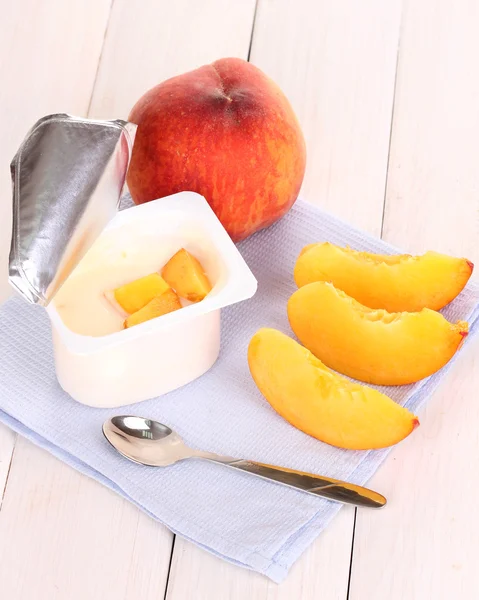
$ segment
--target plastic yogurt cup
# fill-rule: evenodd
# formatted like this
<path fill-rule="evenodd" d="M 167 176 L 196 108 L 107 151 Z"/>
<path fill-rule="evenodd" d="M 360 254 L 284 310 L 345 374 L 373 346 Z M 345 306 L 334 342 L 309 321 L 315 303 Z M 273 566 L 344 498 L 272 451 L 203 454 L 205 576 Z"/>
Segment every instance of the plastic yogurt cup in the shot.
<path fill-rule="evenodd" d="M 234 244 L 204 198 L 193 192 L 182 192 L 172 196 L 130 208 L 120 212 L 111 220 L 46 309 L 51 320 L 57 376 L 61 387 L 79 402 L 96 407 L 113 407 L 134 403 L 165 394 L 186 384 L 205 373 L 216 361 L 220 348 L 220 309 L 253 296 L 257 286 L 256 280 Z M 63 321 L 61 303 L 68 301 L 69 286 L 74 286 L 80 279 L 104 281 L 104 289 L 112 289 L 127 282 L 160 269 L 176 251 L 183 247 L 199 259 L 213 287 L 204 300 L 136 326 L 104 335 L 86 335 L 76 332 Z"/>

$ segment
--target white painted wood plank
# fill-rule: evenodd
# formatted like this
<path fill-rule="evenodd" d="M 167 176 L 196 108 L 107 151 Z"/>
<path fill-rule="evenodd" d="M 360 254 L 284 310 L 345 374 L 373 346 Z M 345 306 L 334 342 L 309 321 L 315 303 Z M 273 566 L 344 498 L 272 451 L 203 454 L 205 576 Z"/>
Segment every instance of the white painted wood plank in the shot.
<path fill-rule="evenodd" d="M 287 579 L 278 586 L 263 576 L 234 566 L 181 539 L 176 538 L 168 587 L 167 600 L 184 600 L 192 598 L 196 600 L 286 600 L 307 599 L 326 600 L 346 600 L 352 537 L 352 529 L 351 525 L 354 512 L 353 507 L 345 507 L 340 514 L 323 534 L 304 554 L 292 569 Z"/>
<path fill-rule="evenodd" d="M 378 236 L 381 228 L 400 21 L 400 0 L 368 0 L 360 2 L 353 0 L 301 0 L 260 0 L 250 60 L 266 71 L 283 89 L 292 102 L 305 134 L 308 154 L 306 175 L 302 190 L 304 198 Z"/>
<path fill-rule="evenodd" d="M 475 560 L 479 538 L 479 521 L 476 516 L 478 488 L 476 474 L 479 468 L 479 405 L 476 398 L 479 381 L 479 344 L 476 340 L 465 352 L 440 389 L 420 416 L 422 425 L 413 436 L 398 447 L 371 482 L 391 498 L 388 507 L 379 513 L 358 513 L 351 585 L 350 600 L 403 600 L 477 598 L 479 590 Z M 479 51 L 479 5 L 473 1 L 425 0 L 421 2 L 408 2 L 404 12 L 392 139 L 384 233 L 387 239 L 414 252 L 436 249 L 479 260 L 479 171 L 477 167 L 477 141 L 479 137 L 479 82 L 475 76 Z"/>
<path fill-rule="evenodd" d="M 479 124 L 479 82 L 472 74 L 479 51 L 477 28 L 479 24 L 479 4 L 473 0 L 461 0 L 457 2 L 426 0 L 419 3 L 408 2 L 405 9 L 399 66 L 384 226 L 384 237 L 395 244 L 406 245 L 414 252 L 436 247 L 441 251 L 472 256 L 472 260 L 479 261 L 479 171 L 477 167 Z"/>
<path fill-rule="evenodd" d="M 308 159 L 307 173 L 303 191 L 305 197 L 374 233 L 379 233 L 381 228 L 400 17 L 399 2 L 385 3 L 378 1 L 357 3 L 353 0 L 334 3 L 324 1 L 260 0 L 255 26 L 251 59 L 281 86 L 290 99 L 300 120 L 307 139 Z M 351 509 L 343 509 L 327 530 L 305 554 L 282 585 L 277 586 L 256 574 L 233 567 L 182 540 L 176 540 L 167 594 L 168 600 L 194 598 L 199 600 L 296 598 L 321 600 L 346 599 L 354 514 Z"/>
<path fill-rule="evenodd" d="M 0 518 L 0 575 L 2 598 L 20 600 L 50 600 L 121 599 L 130 600 L 163 598 L 168 570 L 172 535 L 167 529 L 142 513 L 127 501 L 44 452 L 19 436 L 14 456 Z"/>
<path fill-rule="evenodd" d="M 24 136 L 36 120 L 46 114 L 57 112 L 68 112 L 80 115 L 86 115 L 93 87 L 98 59 L 100 54 L 110 6 L 110 0 L 43 0 L 19 0 L 14 2 L 3 2 L 0 23 L 0 117 L 2 135 L 2 142 L 0 146 L 0 257 L 0 302 L 7 296 L 6 276 L 11 224 L 11 185 L 8 167 Z"/>
<path fill-rule="evenodd" d="M 246 57 L 248 49 L 253 21 L 255 0 L 235 0 L 228 2 L 221 0 L 177 0 L 173 1 L 142 0 L 141 5 L 130 0 L 115 0 L 109 26 L 90 113 L 91 117 L 108 118 L 127 118 L 132 107 L 142 94 L 165 79 L 226 56 Z"/>

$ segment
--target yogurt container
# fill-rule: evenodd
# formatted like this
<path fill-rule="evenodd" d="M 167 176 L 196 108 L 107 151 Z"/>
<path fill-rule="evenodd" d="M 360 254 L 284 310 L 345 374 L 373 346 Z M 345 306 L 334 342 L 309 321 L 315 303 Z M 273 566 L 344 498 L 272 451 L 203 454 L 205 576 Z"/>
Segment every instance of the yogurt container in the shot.
<path fill-rule="evenodd" d="M 113 407 L 134 403 L 164 394 L 186 384 L 206 372 L 217 359 L 220 347 L 220 308 L 251 297 L 256 291 L 257 281 L 203 196 L 187 191 L 117 212 L 133 145 L 135 126 L 121 120 L 99 121 L 58 114 L 45 117 L 34 125 L 13 160 L 11 167 L 13 187 L 13 229 L 9 268 L 11 284 L 27 301 L 45 306 L 51 322 L 56 370 L 59 384 L 77 401 L 95 407 Z M 202 301 L 132 327 L 99 333 L 88 332 L 75 324 L 68 312 L 68 300 L 81 289 L 81 282 L 101 286 L 97 289 L 107 291 L 160 269 L 179 248 L 185 248 L 200 261 L 212 285 L 212 290 Z M 85 294 L 85 313 L 89 320 L 99 318 L 89 305 Z"/>
<path fill-rule="evenodd" d="M 148 274 L 164 265 L 175 252 L 183 247 L 199 259 L 213 287 L 204 300 L 136 326 L 100 337 L 85 336 L 74 332 L 65 325 L 56 306 L 57 298 L 46 307 L 52 326 L 56 368 L 59 383 L 75 400 L 91 406 L 102 407 L 120 406 L 162 395 L 190 382 L 206 372 L 217 359 L 220 348 L 220 309 L 253 296 L 257 286 L 256 280 L 228 235 L 204 198 L 194 192 L 182 192 L 175 195 L 121 211 L 112 220 L 70 276 L 71 280 L 94 273 L 100 263 L 104 273 L 110 266 L 115 275 L 104 284 L 110 289 L 123 283 L 119 266 L 125 261 L 132 261 L 126 267 L 138 266 L 138 277 Z M 70 283 L 68 279 L 64 285 L 65 290 Z"/>

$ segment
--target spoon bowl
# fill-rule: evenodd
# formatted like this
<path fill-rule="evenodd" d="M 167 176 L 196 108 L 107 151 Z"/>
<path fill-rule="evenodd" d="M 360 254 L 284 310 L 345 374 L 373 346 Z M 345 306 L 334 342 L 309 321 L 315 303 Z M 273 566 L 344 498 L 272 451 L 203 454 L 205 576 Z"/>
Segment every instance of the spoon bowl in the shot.
<path fill-rule="evenodd" d="M 148 466 L 169 466 L 180 460 L 193 456 L 194 452 L 185 445 L 179 435 L 167 426 L 154 420 L 135 416 L 124 415 L 114 417 L 103 424 L 103 432 L 105 437 L 116 450 L 125 457 L 134 462 Z"/>

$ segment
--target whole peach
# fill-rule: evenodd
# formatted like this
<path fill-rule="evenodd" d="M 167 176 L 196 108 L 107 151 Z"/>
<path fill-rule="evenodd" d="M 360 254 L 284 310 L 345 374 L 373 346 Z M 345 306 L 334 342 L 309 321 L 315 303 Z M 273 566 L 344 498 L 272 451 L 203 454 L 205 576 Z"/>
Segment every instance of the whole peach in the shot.
<path fill-rule="evenodd" d="M 238 242 L 282 217 L 295 202 L 303 180 L 306 158 L 305 143 L 299 124 L 287 99 L 277 85 L 255 66 L 241 59 L 226 58 L 163 82 L 146 93 L 135 105 L 129 117 L 138 127 L 127 181 L 133 200 L 138 204 L 186 190 L 195 191 L 204 196 L 234 241 Z"/>

